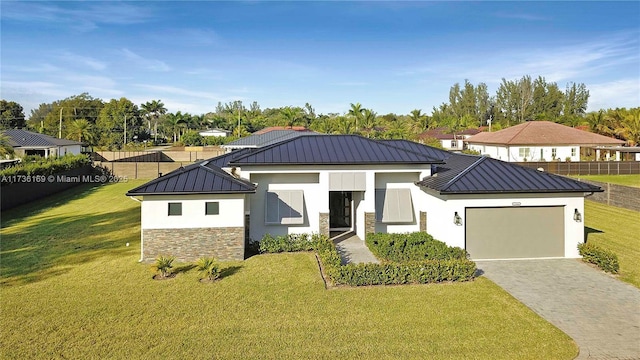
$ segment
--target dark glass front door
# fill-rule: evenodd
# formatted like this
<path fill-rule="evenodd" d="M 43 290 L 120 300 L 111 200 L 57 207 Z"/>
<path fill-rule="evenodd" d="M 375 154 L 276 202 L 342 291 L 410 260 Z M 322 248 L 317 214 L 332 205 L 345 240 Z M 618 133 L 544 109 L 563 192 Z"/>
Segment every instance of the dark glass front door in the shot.
<path fill-rule="evenodd" d="M 350 192 L 331 191 L 329 194 L 330 224 L 330 228 L 338 230 L 338 229 L 347 230 L 351 229 L 352 225 L 352 193 Z"/>

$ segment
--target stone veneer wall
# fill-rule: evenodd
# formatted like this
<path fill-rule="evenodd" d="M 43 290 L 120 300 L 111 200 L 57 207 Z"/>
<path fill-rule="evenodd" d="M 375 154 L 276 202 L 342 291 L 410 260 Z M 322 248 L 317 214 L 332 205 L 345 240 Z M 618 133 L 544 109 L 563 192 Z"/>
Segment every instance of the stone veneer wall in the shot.
<path fill-rule="evenodd" d="M 427 232 L 427 213 L 423 211 L 420 211 L 420 231 L 423 232 Z"/>
<path fill-rule="evenodd" d="M 178 261 L 191 262 L 203 257 L 214 257 L 218 260 L 244 260 L 245 231 L 244 227 L 226 227 L 224 228 L 201 228 L 167 229 L 143 229 L 143 261 L 150 262 L 154 261 L 158 255 L 174 256 Z"/>
<path fill-rule="evenodd" d="M 367 234 L 371 234 L 375 233 L 375 229 L 376 219 L 375 212 L 365 212 L 364 217 L 365 215 L 365 237 L 366 235 Z"/>
<path fill-rule="evenodd" d="M 319 234 L 322 235 L 330 236 L 330 227 L 329 220 L 330 218 L 329 213 L 319 213 Z"/>

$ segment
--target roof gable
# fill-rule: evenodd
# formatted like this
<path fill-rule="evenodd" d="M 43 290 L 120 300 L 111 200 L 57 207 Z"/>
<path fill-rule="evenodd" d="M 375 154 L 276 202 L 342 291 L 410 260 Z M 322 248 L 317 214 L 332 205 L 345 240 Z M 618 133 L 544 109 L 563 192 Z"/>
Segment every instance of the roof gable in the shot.
<path fill-rule="evenodd" d="M 126 195 L 129 196 L 163 194 L 221 194 L 244 193 L 254 193 L 256 188 L 252 183 L 232 176 L 216 166 L 208 165 L 208 161 L 204 161 L 181 168 L 167 174 L 129 191 Z"/>
<path fill-rule="evenodd" d="M 521 145 L 619 145 L 624 144 L 624 141 L 585 131 L 548 121 L 531 121 L 494 132 L 483 132 L 470 137 L 466 141 L 472 144 Z"/>
<path fill-rule="evenodd" d="M 301 136 L 260 149 L 231 161 L 230 165 L 271 165 L 275 164 L 298 165 L 341 165 L 372 164 L 418 164 L 439 163 L 442 159 L 435 158 L 416 152 L 410 151 L 378 141 L 355 135 L 328 135 L 324 136 Z"/>
<path fill-rule="evenodd" d="M 428 177 L 417 183 L 418 185 L 430 188 L 438 191 L 442 194 L 470 194 L 493 193 L 550 193 L 573 192 L 602 192 L 601 188 L 590 184 L 553 174 L 532 169 L 486 157 L 454 154 L 447 160 L 446 164 L 436 170 L 435 176 Z"/>

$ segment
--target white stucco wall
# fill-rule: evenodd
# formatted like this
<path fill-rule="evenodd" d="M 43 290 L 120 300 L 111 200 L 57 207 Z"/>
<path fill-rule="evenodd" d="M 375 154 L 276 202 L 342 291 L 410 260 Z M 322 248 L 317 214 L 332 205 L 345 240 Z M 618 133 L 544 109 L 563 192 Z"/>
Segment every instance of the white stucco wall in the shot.
<path fill-rule="evenodd" d="M 241 169 L 240 174 L 254 183 L 258 183 L 257 193 L 250 196 L 250 237 L 255 240 L 261 239 L 264 234 L 281 235 L 300 233 L 318 232 L 320 224 L 319 213 L 329 213 L 329 173 L 342 172 L 364 172 L 366 179 L 366 191 L 353 191 L 353 213 L 355 217 L 353 224 L 353 229 L 363 240 L 366 234 L 365 225 L 365 212 L 375 212 L 375 189 L 388 186 L 392 188 L 410 188 L 413 196 L 420 195 L 420 189 L 412 183 L 430 174 L 431 165 L 379 165 L 307 166 L 283 166 L 266 168 L 257 166 L 251 167 L 246 166 Z M 305 211 L 303 224 L 293 225 L 279 225 L 265 224 L 265 193 L 272 190 L 303 190 Z M 385 229 L 390 232 L 419 231 L 419 207 L 415 206 L 414 199 L 414 224 L 403 224 L 381 225 L 380 230 Z"/>
<path fill-rule="evenodd" d="M 554 161 L 553 153 L 553 149 L 556 149 L 556 153 L 555 160 L 564 161 L 568 158 L 573 162 L 580 161 L 580 147 L 576 145 L 556 146 L 510 146 L 494 145 L 472 144 L 468 144 L 469 149 L 480 152 L 483 155 L 489 156 L 493 158 L 509 162 L 540 161 Z M 520 148 L 529 149 L 529 155 L 525 161 L 525 156 L 520 156 Z M 572 156 L 572 149 L 575 149 L 575 155 Z"/>
<path fill-rule="evenodd" d="M 443 241 L 451 246 L 465 247 L 465 209 L 476 207 L 510 207 L 515 205 L 524 207 L 529 206 L 564 206 L 565 242 L 565 257 L 574 258 L 579 257 L 577 244 L 584 242 L 584 199 L 582 193 L 574 194 L 537 194 L 471 195 L 441 196 L 425 193 L 423 198 L 427 213 L 427 232 L 439 240 Z M 453 221 L 455 211 L 462 217 L 462 226 L 455 225 Z M 583 216 L 582 222 L 573 221 L 573 216 L 576 208 Z"/>
<path fill-rule="evenodd" d="M 142 200 L 141 211 L 141 225 L 142 229 L 198 228 L 215 227 L 240 227 L 244 226 L 244 194 L 218 194 L 214 195 L 152 195 L 144 196 Z M 168 202 L 182 202 L 182 215 L 178 216 L 168 216 Z M 205 202 L 219 202 L 219 215 L 205 215 Z"/>

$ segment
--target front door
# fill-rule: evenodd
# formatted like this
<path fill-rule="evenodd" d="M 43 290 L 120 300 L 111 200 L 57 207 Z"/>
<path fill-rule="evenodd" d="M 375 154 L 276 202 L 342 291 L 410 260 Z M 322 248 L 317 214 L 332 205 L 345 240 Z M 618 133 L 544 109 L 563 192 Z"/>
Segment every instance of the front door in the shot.
<path fill-rule="evenodd" d="M 351 230 L 352 226 L 352 192 L 330 191 L 329 194 L 330 230 Z"/>

